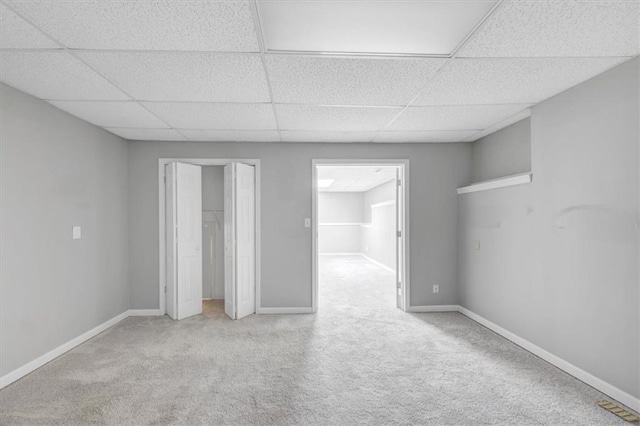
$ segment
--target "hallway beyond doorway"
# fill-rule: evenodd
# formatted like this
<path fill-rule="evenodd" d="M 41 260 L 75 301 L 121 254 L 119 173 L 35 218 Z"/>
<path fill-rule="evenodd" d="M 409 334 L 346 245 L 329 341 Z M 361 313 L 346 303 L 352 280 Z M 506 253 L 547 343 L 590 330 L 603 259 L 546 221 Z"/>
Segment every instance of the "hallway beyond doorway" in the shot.
<path fill-rule="evenodd" d="M 350 312 L 354 310 L 382 312 L 396 309 L 395 288 L 395 274 L 379 266 L 360 255 L 320 255 L 319 260 L 319 301 L 320 311 L 331 306 L 334 311 L 346 310 Z"/>

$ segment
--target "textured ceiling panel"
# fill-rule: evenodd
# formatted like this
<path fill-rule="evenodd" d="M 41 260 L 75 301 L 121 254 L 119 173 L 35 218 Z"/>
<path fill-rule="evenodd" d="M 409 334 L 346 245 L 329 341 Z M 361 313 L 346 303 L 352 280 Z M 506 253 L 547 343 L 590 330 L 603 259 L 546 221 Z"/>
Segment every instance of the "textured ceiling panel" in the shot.
<path fill-rule="evenodd" d="M 0 81 L 39 98 L 63 100 L 71 99 L 76 100 L 128 100 L 127 96 L 91 69 L 68 53 L 61 51 L 33 52 L 1 51 L 0 56 Z"/>
<path fill-rule="evenodd" d="M 460 142 L 476 133 L 477 133 L 476 129 L 469 131 L 386 131 L 377 135 L 373 142 L 404 143 L 439 143 Z"/>
<path fill-rule="evenodd" d="M 84 120 L 102 127 L 122 127 L 145 128 L 167 128 L 168 126 L 140 105 L 134 102 L 92 102 L 52 101 L 51 104 L 71 114 Z"/>
<path fill-rule="evenodd" d="M 260 131 L 242 130 L 181 130 L 179 131 L 190 140 L 195 141 L 208 141 L 225 142 L 223 141 L 234 142 L 236 141 L 241 142 L 279 142 L 280 140 L 278 132 L 274 130 L 264 130 Z"/>
<path fill-rule="evenodd" d="M 386 107 L 378 108 L 354 107 L 330 107 L 303 105 L 275 105 L 281 130 L 312 130 L 335 131 L 362 131 L 381 130 L 400 112 L 401 108 Z"/>
<path fill-rule="evenodd" d="M 528 105 L 517 105 L 491 105 L 457 106 L 413 107 L 408 108 L 391 124 L 387 130 L 392 131 L 444 130 L 479 130 L 484 129 L 505 119 L 525 109 Z"/>
<path fill-rule="evenodd" d="M 266 58 L 273 91 L 274 101 L 281 103 L 296 103 L 330 105 L 362 105 L 366 106 L 405 105 L 421 90 L 445 61 L 440 59 L 336 58 L 325 58 L 284 55 L 268 55 Z"/>
<path fill-rule="evenodd" d="M 176 52 L 170 53 L 114 52 L 80 52 L 80 56 L 117 85 L 138 100 L 234 102 L 269 102 L 270 98 L 263 65 L 258 55 L 216 54 Z"/>
<path fill-rule="evenodd" d="M 1 3 L 0 4 L 0 48 L 59 48 L 59 46 L 38 30 Z"/>
<path fill-rule="evenodd" d="M 144 103 L 144 105 L 173 127 L 181 129 L 232 129 L 236 130 L 259 129 L 277 129 L 273 108 L 271 104 L 236 104 L 226 103 L 222 104 L 202 103 Z"/>
<path fill-rule="evenodd" d="M 288 142 L 369 142 L 376 136 L 377 132 L 352 132 L 320 131 L 282 131 L 281 133 L 283 141 Z"/>
<path fill-rule="evenodd" d="M 452 59 L 431 82 L 416 100 L 413 105 L 449 105 L 484 104 L 537 103 L 605 71 L 622 62 L 624 58 L 523 58 L 519 59 Z"/>
<path fill-rule="evenodd" d="M 90 1 L 14 1 L 10 3 L 34 23 L 67 47 L 89 49 L 162 50 L 209 51 L 250 51 L 255 52 L 259 50 L 250 8 L 247 1 L 125 1 L 96 0 Z"/>
<path fill-rule="evenodd" d="M 615 1 L 597 1 L 517 0 L 503 3 L 480 30 L 475 34 L 457 54 L 458 57 L 545 57 L 632 56 L 640 53 L 638 38 L 638 16 L 640 12 L 640 2 L 627 0 Z"/>
<path fill-rule="evenodd" d="M 172 129 L 143 129 L 121 128 L 107 128 L 105 129 L 125 139 L 130 140 L 160 141 L 182 141 L 187 140 L 180 133 Z"/>

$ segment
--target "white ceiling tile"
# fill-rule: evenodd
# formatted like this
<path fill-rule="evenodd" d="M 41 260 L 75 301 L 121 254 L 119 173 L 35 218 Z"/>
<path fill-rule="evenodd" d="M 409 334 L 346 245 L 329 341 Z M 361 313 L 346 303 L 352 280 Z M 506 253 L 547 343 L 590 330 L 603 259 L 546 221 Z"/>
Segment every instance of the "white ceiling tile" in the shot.
<path fill-rule="evenodd" d="M 625 60 L 624 58 L 525 58 L 511 59 L 504 58 L 500 59 L 452 59 L 429 84 L 413 104 L 418 105 L 447 105 L 537 103 L 578 84 L 615 66 Z"/>
<path fill-rule="evenodd" d="M 222 142 L 226 141 L 233 142 L 280 142 L 278 131 L 274 130 L 182 130 L 181 128 L 180 132 L 191 141 L 209 141 Z"/>
<path fill-rule="evenodd" d="M 134 102 L 111 102 L 71 101 L 51 101 L 50 103 L 59 108 L 73 115 L 96 125 L 103 127 L 121 127 L 144 128 L 165 128 L 169 127 L 154 115 L 138 104 Z"/>
<path fill-rule="evenodd" d="M 130 140 L 160 141 L 186 141 L 185 137 L 175 130 L 171 129 L 145 129 L 123 128 L 107 128 L 105 129 L 125 139 Z"/>
<path fill-rule="evenodd" d="M 223 129 L 244 130 L 259 129 L 264 130 L 277 128 L 272 104 L 243 104 L 223 103 L 219 104 L 209 103 L 179 103 L 149 102 L 143 104 L 174 128 L 185 129 Z"/>
<path fill-rule="evenodd" d="M 281 130 L 312 130 L 335 131 L 364 131 L 381 130 L 400 112 L 402 108 L 388 107 L 373 108 L 361 107 L 329 107 L 306 105 L 276 105 L 276 111 L 279 121 Z"/>
<path fill-rule="evenodd" d="M 347 132 L 325 131 L 282 131 L 281 133 L 283 141 L 288 142 L 370 142 L 375 136 L 377 132 L 359 132 L 355 131 Z"/>
<path fill-rule="evenodd" d="M 459 106 L 440 106 L 410 107 L 403 111 L 387 130 L 392 131 L 443 130 L 478 130 L 483 129 L 503 120 L 527 108 L 529 105 L 516 105 L 481 105 Z"/>
<path fill-rule="evenodd" d="M 379 133 L 373 142 L 396 143 L 436 143 L 461 142 L 478 132 L 475 130 L 471 130 L 469 131 L 388 131 Z"/>
<path fill-rule="evenodd" d="M 255 52 L 259 50 L 250 5 L 244 1 L 127 1 L 96 0 L 92 1 L 14 1 L 8 2 L 46 32 L 69 48 L 95 49 L 154 50 L 217 51 Z"/>
<path fill-rule="evenodd" d="M 604 1 L 511 0 L 502 3 L 485 24 L 457 53 L 457 57 L 550 57 L 633 56 L 640 53 L 638 16 L 640 15 L 640 2 L 624 0 Z"/>
<path fill-rule="evenodd" d="M 6 49 L 9 48 L 40 48 L 44 49 L 53 48 L 60 48 L 60 46 L 30 24 L 16 14 L 10 9 L 0 2 L 0 48 Z"/>
<path fill-rule="evenodd" d="M 496 1 L 459 0 L 455 1 L 375 1 L 257 1 L 258 11 L 267 49 L 293 51 L 383 53 L 449 55 L 464 39 L 493 7 Z"/>
<path fill-rule="evenodd" d="M 267 55 L 266 59 L 273 91 L 274 101 L 281 103 L 296 103 L 330 105 L 362 105 L 366 106 L 405 105 L 417 94 L 444 63 L 444 59 L 423 59 L 355 58 L 324 58 L 287 55 Z"/>
<path fill-rule="evenodd" d="M 263 65 L 259 55 L 224 54 L 173 52 L 152 53 L 144 52 L 79 52 L 80 57 L 137 100 L 224 102 L 269 102 L 270 98 Z"/>
<path fill-rule="evenodd" d="M 127 100 L 129 97 L 87 66 L 67 52 L 59 51 L 1 51 L 0 56 L 0 81 L 41 99 L 74 100 Z"/>

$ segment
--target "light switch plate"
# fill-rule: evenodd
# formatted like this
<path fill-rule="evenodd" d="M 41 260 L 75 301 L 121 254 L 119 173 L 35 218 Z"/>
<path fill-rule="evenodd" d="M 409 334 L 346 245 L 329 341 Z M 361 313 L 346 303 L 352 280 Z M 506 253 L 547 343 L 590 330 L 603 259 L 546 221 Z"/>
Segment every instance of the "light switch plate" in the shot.
<path fill-rule="evenodd" d="M 72 238 L 75 239 L 81 239 L 81 227 L 79 226 L 73 226 L 72 231 Z"/>
<path fill-rule="evenodd" d="M 305 228 L 310 228 L 311 224 L 311 219 L 309 218 L 305 218 L 304 220 L 304 224 Z"/>

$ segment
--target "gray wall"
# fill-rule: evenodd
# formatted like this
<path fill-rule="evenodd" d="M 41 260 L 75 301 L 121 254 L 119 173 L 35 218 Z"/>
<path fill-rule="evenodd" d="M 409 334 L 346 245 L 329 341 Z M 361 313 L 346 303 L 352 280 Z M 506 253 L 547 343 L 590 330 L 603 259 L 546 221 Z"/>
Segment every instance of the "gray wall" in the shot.
<path fill-rule="evenodd" d="M 224 210 L 224 166 L 202 166 L 202 211 Z"/>
<path fill-rule="evenodd" d="M 4 375 L 127 310 L 129 295 L 128 274 L 127 143 L 118 137 L 69 115 L 45 103 L 0 83 L 0 229 L 0 364 L 0 375 Z M 72 228 L 75 224 L 82 227 L 82 240 L 72 240 Z"/>
<path fill-rule="evenodd" d="M 640 190 L 639 181 L 639 60 L 637 58 L 536 106 L 531 117 L 533 184 L 463 195 L 459 197 L 460 243 L 459 249 L 460 301 L 463 306 L 603 380 L 636 397 L 640 397 L 639 345 L 640 341 L 639 295 L 640 265 L 638 218 Z M 476 241 L 480 241 L 480 250 L 476 250 Z"/>
<path fill-rule="evenodd" d="M 361 251 L 367 256 L 377 261 L 394 270 L 396 269 L 396 211 L 397 207 L 395 203 L 396 199 L 396 186 L 395 181 L 391 181 L 365 192 L 363 202 L 365 222 L 369 223 L 369 226 L 362 229 L 362 242 Z M 372 205 L 387 201 L 394 201 L 394 204 L 372 208 Z"/>
<path fill-rule="evenodd" d="M 359 253 L 361 242 L 361 224 L 363 220 L 363 193 L 359 192 L 318 192 L 318 221 L 320 225 L 318 231 L 318 252 L 322 254 L 331 253 Z M 353 225 L 328 225 L 331 223 L 350 223 Z"/>
<path fill-rule="evenodd" d="M 452 304 L 457 302 L 456 236 L 457 228 L 456 218 L 457 202 L 455 189 L 469 182 L 470 159 L 471 147 L 467 144 L 318 144 L 312 143 L 290 144 L 159 142 L 142 141 L 129 143 L 131 290 L 131 303 L 133 308 L 158 308 L 158 158 L 192 157 L 211 158 L 261 158 L 261 219 L 262 307 L 311 307 L 311 230 L 304 227 L 304 218 L 311 217 L 312 184 L 311 179 L 312 158 L 382 158 L 411 159 L 410 168 L 411 260 L 412 305 Z M 440 284 L 440 293 L 434 296 L 429 290 L 433 284 Z"/>
<path fill-rule="evenodd" d="M 531 167 L 531 120 L 528 118 L 472 143 L 472 181 L 475 182 L 497 178 L 530 171 Z"/>

